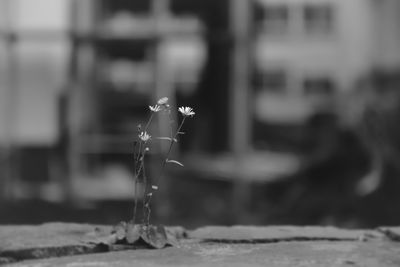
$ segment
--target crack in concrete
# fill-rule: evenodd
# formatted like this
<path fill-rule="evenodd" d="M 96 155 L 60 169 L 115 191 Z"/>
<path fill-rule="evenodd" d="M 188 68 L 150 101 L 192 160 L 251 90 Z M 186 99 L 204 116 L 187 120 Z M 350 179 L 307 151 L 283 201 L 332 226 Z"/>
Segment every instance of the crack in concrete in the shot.
<path fill-rule="evenodd" d="M 78 245 L 67 245 L 69 246 L 51 247 L 47 247 L 33 248 L 13 250 L 5 250 L 0 252 L 0 263 L 9 263 L 14 262 L 31 259 L 40 259 L 56 257 L 77 255 L 107 252 L 103 246 L 95 245 L 96 246 Z"/>
<path fill-rule="evenodd" d="M 233 244 L 265 244 L 269 243 L 290 242 L 297 242 L 320 241 L 328 241 L 337 242 L 344 241 L 342 242 L 349 241 L 359 241 L 359 239 L 357 238 L 338 238 L 328 237 L 330 238 L 324 237 L 292 237 L 288 238 L 276 238 L 254 239 L 237 239 L 233 240 L 225 239 L 217 239 L 211 238 L 203 239 L 199 242 L 204 243 L 210 243 Z"/>

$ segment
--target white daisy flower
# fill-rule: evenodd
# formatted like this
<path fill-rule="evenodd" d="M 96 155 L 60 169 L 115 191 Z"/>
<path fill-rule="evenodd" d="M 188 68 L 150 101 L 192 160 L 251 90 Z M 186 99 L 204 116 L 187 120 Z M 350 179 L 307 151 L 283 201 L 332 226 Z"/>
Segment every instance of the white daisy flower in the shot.
<path fill-rule="evenodd" d="M 181 107 L 178 109 L 180 113 L 184 116 L 191 116 L 191 117 L 195 115 L 195 113 L 192 108 L 188 107 Z"/>
<path fill-rule="evenodd" d="M 139 136 L 140 139 L 144 142 L 146 142 L 151 139 L 151 136 L 146 132 L 141 132 Z"/>
<path fill-rule="evenodd" d="M 161 106 L 159 105 L 155 105 L 153 106 L 149 106 L 149 108 L 152 112 L 156 112 L 155 113 L 160 111 L 161 110 Z"/>

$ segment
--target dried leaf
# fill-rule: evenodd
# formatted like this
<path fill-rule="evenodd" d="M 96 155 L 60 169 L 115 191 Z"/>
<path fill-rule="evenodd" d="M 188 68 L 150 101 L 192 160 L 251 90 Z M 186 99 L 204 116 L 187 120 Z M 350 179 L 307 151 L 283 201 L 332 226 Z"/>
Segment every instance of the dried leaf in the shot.
<path fill-rule="evenodd" d="M 140 237 L 142 229 L 140 225 L 137 225 L 130 223 L 127 225 L 126 232 L 126 239 L 128 244 L 132 244 L 137 241 Z"/>
<path fill-rule="evenodd" d="M 159 249 L 164 248 L 167 244 L 167 237 L 164 226 L 154 226 L 150 225 L 145 231 L 144 230 L 141 236 L 144 241 L 149 245 L 154 248 Z"/>
<path fill-rule="evenodd" d="M 115 226 L 114 227 L 111 233 L 115 233 L 117 238 L 117 241 L 122 241 L 126 236 L 126 227 L 127 227 L 125 222 L 121 222 Z"/>
<path fill-rule="evenodd" d="M 112 234 L 98 238 L 92 243 L 107 245 L 105 246 L 109 247 L 117 242 L 117 235 L 114 233 Z"/>
<path fill-rule="evenodd" d="M 168 245 L 176 247 L 179 245 L 178 238 L 177 240 L 176 236 L 168 232 L 167 233 L 167 240 L 166 245 Z"/>
<path fill-rule="evenodd" d="M 146 226 L 135 224 L 131 222 L 126 223 L 122 222 L 114 226 L 110 234 L 99 231 L 96 228 L 92 237 L 86 242 L 104 246 L 105 251 L 115 251 L 129 249 L 133 247 L 138 248 L 151 248 L 160 249 L 169 246 L 178 246 L 178 240 L 175 231 L 168 231 L 162 226 L 156 226 L 152 225 Z"/>
<path fill-rule="evenodd" d="M 188 234 L 186 229 L 180 226 L 173 226 L 175 227 L 170 227 L 166 228 L 167 237 L 169 238 L 171 236 L 175 238 L 176 239 L 183 239 L 188 237 Z"/>
<path fill-rule="evenodd" d="M 178 140 L 174 138 L 166 137 L 156 137 L 155 139 L 163 140 L 167 140 L 171 142 L 171 141 L 178 142 Z"/>
<path fill-rule="evenodd" d="M 181 163 L 175 160 L 166 160 L 167 163 L 173 163 L 178 165 L 182 167 L 183 167 L 185 166 Z"/>

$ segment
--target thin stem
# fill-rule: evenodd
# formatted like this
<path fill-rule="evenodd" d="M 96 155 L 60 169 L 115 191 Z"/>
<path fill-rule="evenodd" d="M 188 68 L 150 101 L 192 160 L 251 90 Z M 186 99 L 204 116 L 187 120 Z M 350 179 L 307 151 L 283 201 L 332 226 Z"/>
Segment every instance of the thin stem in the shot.
<path fill-rule="evenodd" d="M 147 132 L 147 130 L 152 121 L 153 117 L 154 117 L 154 113 L 152 111 L 151 114 L 147 122 L 143 132 Z M 139 152 L 137 156 L 136 162 L 134 163 L 137 163 L 139 161 L 142 150 L 142 145 L 143 141 L 141 140 L 140 139 L 139 146 Z M 139 133 L 140 135 L 140 132 Z"/>
<path fill-rule="evenodd" d="M 147 123 L 144 129 L 145 133 L 146 132 L 148 128 L 151 123 L 152 120 L 154 116 L 154 112 L 151 112 L 151 114 Z"/>
<path fill-rule="evenodd" d="M 134 203 L 135 201 L 134 205 L 133 222 L 134 225 L 136 222 L 136 217 L 138 202 L 138 191 L 137 189 L 138 185 L 138 180 L 136 176 L 135 181 L 135 193 L 134 193 L 135 195 L 134 200 L 135 198 Z"/>
<path fill-rule="evenodd" d="M 145 217 L 146 219 L 145 212 L 146 205 L 147 189 L 147 177 L 145 171 L 145 161 L 143 156 L 142 163 L 142 171 L 144 187 L 143 199 L 142 201 L 143 209 L 143 213 L 142 224 L 146 223 L 145 222 Z"/>
<path fill-rule="evenodd" d="M 186 117 L 183 117 L 182 121 L 177 130 L 175 134 L 171 139 L 169 148 L 167 153 L 166 158 L 163 163 L 162 168 L 162 172 L 164 169 L 166 164 L 172 150 L 172 148 L 175 142 L 174 140 L 177 140 L 177 137 L 185 121 Z"/>
<path fill-rule="evenodd" d="M 142 167 L 143 165 L 141 164 L 138 170 L 135 170 L 135 195 L 134 212 L 133 223 L 137 222 L 136 221 L 136 218 L 138 202 L 138 190 L 137 190 L 139 179 L 140 172 L 142 171 Z"/>
<path fill-rule="evenodd" d="M 149 203 L 151 199 L 151 195 L 149 198 L 149 199 L 146 204 L 145 207 L 147 210 L 147 226 L 151 225 L 150 224 L 150 220 L 151 212 L 150 203 Z"/>
<path fill-rule="evenodd" d="M 137 141 L 134 142 L 133 155 L 134 160 L 133 164 L 134 170 L 133 168 L 134 174 L 134 187 L 135 185 L 134 192 L 134 204 L 133 217 L 132 220 L 134 225 L 136 220 L 137 204 L 137 187 L 138 183 L 137 176 L 137 166 L 136 155 L 136 151 Z"/>
<path fill-rule="evenodd" d="M 136 167 L 137 165 L 137 164 L 140 160 L 142 153 L 142 145 L 143 141 L 141 140 L 140 139 L 139 146 L 139 150 L 137 154 L 137 157 L 135 161 L 136 161 Z"/>
<path fill-rule="evenodd" d="M 133 217 L 133 223 L 137 222 L 136 221 L 136 218 L 138 202 L 138 193 L 137 186 L 138 188 L 139 177 L 143 167 L 143 165 L 142 161 L 145 153 L 144 148 L 142 149 L 146 143 L 141 140 L 140 139 L 139 145 L 139 149 L 136 156 L 135 157 L 136 153 L 134 150 L 134 158 L 135 156 L 134 165 L 134 176 L 135 184 L 134 195 L 135 193 L 134 200 L 135 198 Z M 139 162 L 141 163 L 138 170 L 137 166 Z"/>
<path fill-rule="evenodd" d="M 164 172 L 164 170 L 168 161 L 170 155 L 174 144 L 176 142 L 173 140 L 177 140 L 177 137 L 185 121 L 186 117 L 183 117 L 182 121 L 176 131 L 173 137 L 171 133 L 171 136 L 170 145 L 164 161 L 163 162 L 161 170 L 161 176 Z M 152 187 L 151 192 L 151 193 L 149 196 L 147 201 L 144 206 L 146 207 L 148 211 L 147 218 L 147 224 L 149 224 L 151 210 L 150 206 L 154 190 Z M 160 178 L 161 177 L 157 177 L 156 181 L 155 181 L 154 185 L 157 185 Z"/>
<path fill-rule="evenodd" d="M 133 152 L 133 156 L 134 162 L 133 160 L 134 166 L 133 165 L 134 169 L 134 174 L 136 174 L 137 166 L 136 156 L 137 152 L 136 154 L 137 145 L 137 141 L 134 141 Z"/>
<path fill-rule="evenodd" d="M 138 152 L 137 154 L 134 148 L 134 171 L 135 187 L 134 192 L 135 196 L 134 197 L 135 201 L 134 206 L 133 223 L 135 224 L 136 220 L 137 209 L 138 203 L 138 189 L 137 191 L 139 177 L 143 164 L 140 165 L 139 170 L 137 170 L 137 166 L 139 161 L 141 161 L 141 157 L 144 157 L 144 152 L 142 152 L 143 141 L 139 139 L 139 145 Z M 154 114 L 152 112 L 147 123 L 145 127 L 144 132 L 146 132 L 153 118 Z M 135 142 L 135 146 L 136 148 L 136 144 Z M 140 135 L 140 130 L 139 133 Z"/>

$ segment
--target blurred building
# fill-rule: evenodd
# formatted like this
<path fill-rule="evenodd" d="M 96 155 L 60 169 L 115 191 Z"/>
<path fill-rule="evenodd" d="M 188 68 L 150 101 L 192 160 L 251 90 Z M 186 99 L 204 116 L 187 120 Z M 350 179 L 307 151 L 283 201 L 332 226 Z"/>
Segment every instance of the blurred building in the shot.
<path fill-rule="evenodd" d="M 1 154 L 0 171 L 2 196 L 13 197 L 26 197 L 39 196 L 39 189 L 35 185 L 48 180 L 49 175 L 57 168 L 51 152 L 58 142 L 60 131 L 58 125 L 58 100 L 63 86 L 67 83 L 66 72 L 68 67 L 69 53 L 69 8 L 68 1 L 59 0 L 53 1 L 42 1 L 35 3 L 28 1 L 13 1 L 1 0 L 0 5 L 0 56 L 1 60 L 0 75 L 0 140 Z"/>
<path fill-rule="evenodd" d="M 172 103 L 192 105 L 199 110 L 193 124 L 198 133 L 193 135 L 194 143 L 186 146 L 188 168 L 209 177 L 219 176 L 226 180 L 252 176 L 253 181 L 269 180 L 295 171 L 300 163 L 288 146 L 304 142 L 303 136 L 312 137 L 312 130 L 302 129 L 320 114 L 329 118 L 347 111 L 339 108 L 341 97 L 354 88 L 357 81 L 372 69 L 397 69 L 400 64 L 400 4 L 398 0 L 258 0 L 202 1 L 166 0 L 162 1 L 94 0 L 36 0 L 0 0 L 0 35 L 0 161 L 3 195 L 19 198 L 44 198 L 63 201 L 68 194 L 94 199 L 107 197 L 125 199 L 131 197 L 132 179 L 129 169 L 131 146 L 139 122 L 147 120 L 147 107 L 160 97 L 169 96 Z M 165 132 L 168 125 L 157 120 L 154 130 Z"/>
<path fill-rule="evenodd" d="M 329 0 L 315 1 L 311 0 L 291 1 L 257 0 L 256 4 L 255 27 L 256 34 L 253 53 L 255 68 L 255 101 L 254 110 L 256 121 L 277 124 L 304 124 L 317 112 L 336 112 L 335 102 L 336 98 L 353 89 L 358 80 L 374 68 L 399 68 L 400 62 L 397 51 L 400 46 L 399 32 L 393 29 L 398 23 L 399 4 L 395 1 L 367 1 L 361 0 L 343 1 Z"/>

